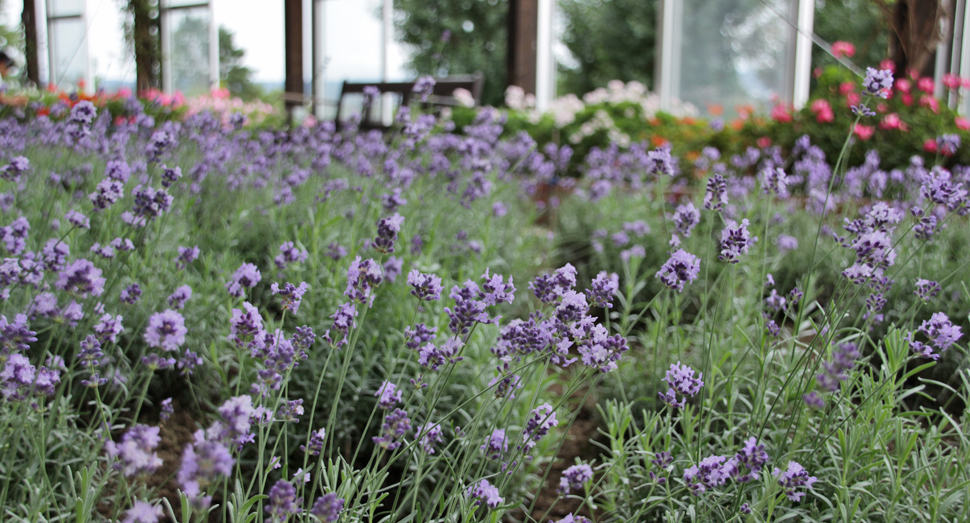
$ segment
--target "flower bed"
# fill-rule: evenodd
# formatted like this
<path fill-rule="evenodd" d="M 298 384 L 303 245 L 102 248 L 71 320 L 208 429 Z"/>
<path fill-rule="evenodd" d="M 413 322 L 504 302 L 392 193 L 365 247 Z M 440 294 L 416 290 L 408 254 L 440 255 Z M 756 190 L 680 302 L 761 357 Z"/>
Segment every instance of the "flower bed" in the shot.
<path fill-rule="evenodd" d="M 522 518 L 541 521 L 711 521 L 967 519 L 968 445 L 962 429 L 967 303 L 967 167 L 953 166 L 960 154 L 915 160 L 894 174 L 877 151 L 850 169 L 847 155 L 829 155 L 814 135 L 797 139 L 789 152 L 773 143 L 741 150 L 709 148 L 679 166 L 666 146 L 590 147 L 580 180 L 569 178 L 572 151 L 507 130 L 498 111 L 482 108 L 457 133 L 431 133 L 433 117 L 414 110 L 389 137 L 324 124 L 283 131 L 236 129 L 205 110 L 179 121 L 152 121 L 133 103 L 124 122 L 84 99 L 60 117 L 1 120 L 0 197 L 4 241 L 0 421 L 0 506 L 15 520 L 139 521 L 471 521 Z M 553 462 L 589 398 L 599 398 L 599 456 L 576 463 Z M 882 87 L 869 80 L 865 102 L 877 101 Z M 547 503 L 549 496 L 569 502 L 569 514 Z M 941 129 L 939 148 L 955 143 Z"/>

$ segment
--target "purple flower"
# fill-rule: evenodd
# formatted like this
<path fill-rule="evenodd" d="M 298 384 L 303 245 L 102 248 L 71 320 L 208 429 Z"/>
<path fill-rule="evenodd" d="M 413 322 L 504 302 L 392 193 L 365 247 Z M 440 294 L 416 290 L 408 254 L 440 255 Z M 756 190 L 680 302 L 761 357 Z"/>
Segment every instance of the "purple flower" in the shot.
<path fill-rule="evenodd" d="M 134 250 L 134 244 L 130 239 L 117 237 L 111 241 L 110 246 L 117 250 L 122 252 L 126 252 Z"/>
<path fill-rule="evenodd" d="M 7 249 L 12 255 L 19 255 L 25 250 L 30 226 L 28 221 L 24 216 L 12 221 L 11 225 L 1 228 L 0 233 Z M 56 240 L 51 240 L 51 242 L 56 242 Z"/>
<path fill-rule="evenodd" d="M 274 259 L 275 264 L 280 271 L 285 270 L 289 264 L 303 262 L 308 259 L 309 254 L 306 249 L 300 249 L 295 246 L 294 242 L 285 242 L 279 246 L 280 253 Z M 344 256 L 347 250 L 342 250 Z"/>
<path fill-rule="evenodd" d="M 105 172 L 105 179 L 113 180 L 121 183 L 122 185 L 128 182 L 131 174 L 131 169 L 129 165 L 123 161 L 115 160 L 107 161 Z"/>
<path fill-rule="evenodd" d="M 435 452 L 434 445 L 442 441 L 442 429 L 440 424 L 429 422 L 422 427 L 418 428 L 418 439 L 421 449 L 428 454 L 434 454 Z"/>
<path fill-rule="evenodd" d="M 531 450 L 548 432 L 553 427 L 558 426 L 558 421 L 556 418 L 556 413 L 550 404 L 545 403 L 531 411 L 531 416 L 527 421 L 523 434 L 523 438 L 526 450 Z"/>
<path fill-rule="evenodd" d="M 504 502 L 504 498 L 500 496 L 497 488 L 489 483 L 487 479 L 483 479 L 467 489 L 467 495 L 472 499 L 476 500 L 476 505 L 480 505 L 485 504 L 491 509 L 497 508 L 500 504 Z"/>
<path fill-rule="evenodd" d="M 739 465 L 736 470 L 737 472 L 736 481 L 741 482 L 747 482 L 753 480 L 757 480 L 759 473 L 767 462 L 769 458 L 764 445 L 758 445 L 755 437 L 750 437 L 739 452 L 735 456 L 736 463 Z M 744 474 L 740 474 L 740 465 L 744 465 L 749 472 Z"/>
<path fill-rule="evenodd" d="M 677 400 L 677 394 L 692 397 L 698 392 L 703 385 L 702 377 L 702 373 L 698 373 L 697 378 L 694 377 L 695 371 L 690 367 L 683 365 L 679 361 L 675 364 L 672 364 L 665 377 L 662 381 L 667 382 L 669 388 L 666 394 L 659 392 L 661 400 L 673 407 L 683 408 L 684 404 L 683 400 Z"/>
<path fill-rule="evenodd" d="M 421 273 L 417 270 L 412 270 L 408 276 L 408 284 L 412 287 L 411 294 L 420 300 L 425 301 L 436 301 L 440 299 L 442 289 L 441 278 L 434 274 L 425 274 Z"/>
<path fill-rule="evenodd" d="M 77 357 L 82 367 L 97 367 L 100 363 L 99 359 L 105 356 L 101 350 L 101 344 L 94 335 L 88 335 L 85 339 L 80 342 L 80 350 L 77 355 Z"/>
<path fill-rule="evenodd" d="M 402 400 L 402 391 L 398 390 L 395 384 L 385 380 L 374 396 L 379 397 L 378 404 L 382 409 L 391 409 L 396 407 Z"/>
<path fill-rule="evenodd" d="M 817 409 L 821 409 L 825 407 L 824 399 L 815 391 L 811 391 L 810 393 L 803 395 L 803 400 L 807 406 Z"/>
<path fill-rule="evenodd" d="M 161 185 L 166 188 L 170 187 L 182 177 L 182 173 L 180 167 L 177 166 L 173 168 L 170 168 L 164 165 L 161 166 L 162 172 L 162 178 Z"/>
<path fill-rule="evenodd" d="M 144 226 L 147 222 L 160 216 L 170 208 L 174 198 L 164 189 L 157 189 L 150 187 L 144 187 L 140 185 L 135 187 L 132 193 L 134 199 L 132 211 L 124 213 L 122 217 L 125 222 L 131 225 L 138 227 Z"/>
<path fill-rule="evenodd" d="M 15 183 L 19 182 L 22 174 L 29 168 L 29 160 L 21 155 L 13 158 L 9 164 L 1 168 L 0 169 L 0 178 Z"/>
<path fill-rule="evenodd" d="M 94 119 L 97 114 L 97 110 L 93 103 L 87 100 L 83 100 L 76 103 L 71 109 L 69 119 L 70 122 L 80 124 L 90 124 Z"/>
<path fill-rule="evenodd" d="M 394 451 L 402 445 L 400 440 L 411 428 L 409 419 L 406 411 L 398 408 L 385 416 L 385 420 L 382 426 L 382 436 L 372 438 L 373 441 L 384 449 Z"/>
<path fill-rule="evenodd" d="M 685 284 L 693 282 L 699 274 L 700 264 L 700 259 L 682 249 L 679 249 L 671 255 L 667 262 L 665 262 L 655 276 L 659 278 L 668 288 L 681 292 L 683 291 Z"/>
<path fill-rule="evenodd" d="M 122 325 L 122 321 L 123 317 L 119 315 L 114 317 L 109 314 L 105 314 L 101 316 L 99 323 L 95 325 L 93 329 L 102 345 L 117 341 L 117 335 L 121 333 L 124 329 Z"/>
<path fill-rule="evenodd" d="M 540 301 L 547 304 L 553 303 L 567 291 L 572 290 L 576 284 L 576 269 L 569 263 L 556 270 L 554 274 L 539 276 L 529 284 L 529 288 Z"/>
<path fill-rule="evenodd" d="M 131 508 L 127 510 L 125 518 L 121 520 L 121 523 L 157 523 L 158 519 L 165 516 L 161 506 L 154 506 L 147 502 L 138 500 L 134 502 Z"/>
<path fill-rule="evenodd" d="M 93 205 L 96 211 L 101 211 L 108 208 L 124 196 L 124 185 L 122 182 L 108 178 L 104 178 L 95 188 L 95 191 L 89 194 L 89 198 Z"/>
<path fill-rule="evenodd" d="M 786 304 L 786 298 L 778 294 L 776 289 L 772 289 L 771 293 L 768 298 L 765 299 L 766 306 L 771 310 L 776 312 L 784 308 Z"/>
<path fill-rule="evenodd" d="M 382 219 L 378 222 L 378 235 L 372 243 L 372 246 L 379 252 L 386 254 L 394 253 L 394 245 L 404 221 L 404 217 L 396 213 L 390 217 Z"/>
<path fill-rule="evenodd" d="M 318 456 L 323 449 L 323 446 L 325 442 L 325 429 L 322 428 L 316 431 L 312 431 L 307 445 L 301 445 L 301 450 L 311 455 Z"/>
<path fill-rule="evenodd" d="M 178 349 L 185 341 L 185 336 L 187 329 L 184 324 L 184 319 L 181 314 L 173 310 L 166 310 L 166 311 L 152 315 L 145 333 L 144 338 L 150 347 L 159 347 L 167 351 L 173 351 Z"/>
<path fill-rule="evenodd" d="M 142 291 L 138 283 L 134 283 L 124 288 L 120 293 L 120 302 L 128 304 L 135 304 L 140 298 L 142 294 Z"/>
<path fill-rule="evenodd" d="M 673 176 L 675 172 L 673 160 L 671 153 L 670 145 L 667 144 L 647 153 L 648 165 L 648 169 L 651 174 L 657 174 Z"/>
<path fill-rule="evenodd" d="M 693 495 L 698 495 L 723 484 L 736 473 L 736 463 L 734 459 L 730 459 L 725 456 L 712 455 L 705 458 L 698 464 L 685 469 L 683 476 Z"/>
<path fill-rule="evenodd" d="M 678 232 L 685 237 L 690 237 L 692 230 L 700 221 L 700 212 L 694 207 L 693 203 L 689 202 L 686 204 L 678 206 L 673 215 L 672 219 Z"/>
<path fill-rule="evenodd" d="M 888 99 L 889 91 L 893 85 L 893 74 L 891 70 L 877 70 L 871 67 L 867 67 L 867 72 L 863 84 L 863 88 L 868 95 L 878 96 L 884 99 Z"/>
<path fill-rule="evenodd" d="M 779 167 L 769 166 L 761 171 L 760 176 L 763 193 L 767 195 L 774 194 L 781 198 L 787 198 L 789 195 L 787 188 L 788 181 L 787 176 L 783 169 Z"/>
<path fill-rule="evenodd" d="M 775 243 L 778 248 L 780 252 L 783 252 L 796 249 L 798 246 L 798 242 L 797 238 L 789 235 L 783 234 L 779 234 L 776 239 Z"/>
<path fill-rule="evenodd" d="M 929 345 L 924 344 L 913 340 L 913 333 L 908 334 L 906 338 L 909 342 L 913 351 L 925 357 L 931 358 L 935 360 L 939 358 L 939 354 L 945 351 L 962 336 L 961 328 L 952 324 L 946 314 L 938 312 L 933 314 L 929 320 L 924 320 L 917 331 L 923 333 L 929 340 Z M 931 348 L 936 348 L 938 352 L 934 353 Z"/>
<path fill-rule="evenodd" d="M 188 285 L 182 285 L 175 290 L 167 299 L 168 304 L 174 309 L 182 310 L 187 300 L 191 298 L 192 294 L 192 288 Z"/>
<path fill-rule="evenodd" d="M 434 340 L 437 333 L 437 327 L 428 327 L 423 323 L 417 323 L 412 330 L 411 326 L 405 327 L 404 333 L 406 340 L 407 338 L 406 346 L 411 349 L 416 349 L 423 344 Z"/>
<path fill-rule="evenodd" d="M 177 475 L 177 479 L 182 491 L 186 493 L 196 506 L 207 507 L 211 501 L 211 496 L 204 496 L 204 489 L 215 483 L 220 476 L 227 476 L 232 473 L 232 467 L 234 462 L 229 449 L 225 444 L 215 441 L 206 441 L 203 430 L 198 430 L 195 434 L 195 441 L 187 446 L 182 456 L 181 465 Z"/>
<path fill-rule="evenodd" d="M 271 286 L 272 294 L 280 294 L 282 304 L 283 308 L 295 314 L 298 310 L 303 296 L 309 288 L 307 283 L 302 281 L 298 288 L 291 283 L 287 282 L 282 289 L 274 282 Z"/>
<path fill-rule="evenodd" d="M 178 256 L 175 260 L 177 269 L 183 269 L 196 260 L 200 253 L 198 246 L 191 247 L 193 248 L 182 247 L 178 247 Z"/>
<path fill-rule="evenodd" d="M 281 479 L 276 482 L 270 490 L 268 503 L 264 510 L 271 516 L 267 521 L 278 522 L 284 522 L 288 520 L 291 515 L 299 515 L 302 511 L 302 498 L 297 498 L 297 489 L 290 482 Z"/>
<path fill-rule="evenodd" d="M 417 78 L 413 87 L 412 90 L 418 97 L 421 103 L 427 102 L 433 91 L 436 81 L 430 76 L 422 76 Z"/>
<path fill-rule="evenodd" d="M 328 246 L 326 251 L 325 256 L 329 257 L 335 261 L 338 261 L 342 258 L 347 255 L 347 249 L 335 242 L 331 242 Z"/>
<path fill-rule="evenodd" d="M 590 288 L 585 291 L 590 307 L 595 307 L 612 308 L 612 300 L 614 295 L 618 292 L 619 284 L 618 275 L 615 273 L 608 274 L 602 270 L 591 283 Z"/>
<path fill-rule="evenodd" d="M 487 439 L 485 443 L 479 449 L 486 454 L 486 459 L 493 460 L 499 459 L 502 453 L 508 451 L 508 441 L 504 429 L 494 429 L 492 433 Z"/>
<path fill-rule="evenodd" d="M 65 219 L 75 227 L 83 229 L 90 229 L 90 219 L 81 213 L 73 209 L 68 211 L 65 215 Z"/>
<path fill-rule="evenodd" d="M 163 462 L 154 451 L 160 443 L 159 428 L 145 425 L 134 425 L 122 435 L 120 442 L 108 441 L 105 445 L 106 452 L 109 457 L 117 461 L 113 464 L 116 469 L 121 470 L 125 477 L 129 477 L 152 474 L 161 466 Z"/>
<path fill-rule="evenodd" d="M 164 422 L 168 420 L 174 412 L 174 409 L 172 405 L 172 398 L 170 397 L 162 401 L 160 405 L 160 420 Z"/>
<path fill-rule="evenodd" d="M 749 223 L 747 219 L 743 219 L 740 225 L 730 221 L 722 232 L 720 244 L 721 251 L 718 259 L 732 263 L 737 263 L 742 254 L 746 254 L 748 250 L 758 239 L 757 237 L 752 237 L 747 229 Z"/>
<path fill-rule="evenodd" d="M 81 258 L 74 261 L 59 273 L 55 287 L 68 293 L 81 298 L 86 298 L 90 294 L 94 296 L 100 296 L 103 292 L 106 279 L 102 277 L 102 271 L 93 265 L 95 264 L 85 259 Z"/>
<path fill-rule="evenodd" d="M 845 373 L 854 367 L 856 361 L 861 355 L 856 344 L 848 342 L 839 345 L 832 351 L 832 361 L 827 361 L 822 363 L 823 373 L 816 376 L 818 387 L 824 391 L 833 392 L 837 391 L 841 382 L 846 380 L 850 377 Z"/>
<path fill-rule="evenodd" d="M 925 302 L 934 297 L 939 293 L 941 287 L 938 282 L 924 279 L 918 279 L 915 285 L 915 294 L 921 301 Z"/>
<path fill-rule="evenodd" d="M 335 493 L 329 493 L 318 498 L 309 512 L 320 520 L 326 523 L 335 523 L 339 518 L 340 514 L 343 510 L 345 500 L 337 497 Z"/>
<path fill-rule="evenodd" d="M 261 279 L 261 275 L 257 267 L 250 263 L 244 263 L 235 273 L 231 281 L 227 283 L 225 287 L 231 296 L 239 298 L 243 296 L 247 288 L 252 289 Z"/>
<path fill-rule="evenodd" d="M 723 176 L 719 174 L 715 174 L 708 179 L 704 202 L 704 208 L 717 212 L 722 210 L 724 206 L 728 204 L 727 193 L 727 187 L 726 182 Z"/>
<path fill-rule="evenodd" d="M 806 493 L 796 491 L 796 489 L 811 489 L 813 484 L 817 481 L 817 477 L 810 477 L 803 467 L 795 461 L 789 461 L 787 468 L 783 473 L 779 468 L 775 468 L 773 474 L 777 479 L 779 484 L 785 492 L 787 497 L 794 502 L 799 502 Z"/>
<path fill-rule="evenodd" d="M 567 495 L 573 490 L 579 490 L 583 488 L 583 484 L 589 481 L 593 478 L 593 472 L 591 467 L 586 464 L 581 464 L 572 466 L 566 469 L 562 474 L 557 492 L 560 495 Z"/>

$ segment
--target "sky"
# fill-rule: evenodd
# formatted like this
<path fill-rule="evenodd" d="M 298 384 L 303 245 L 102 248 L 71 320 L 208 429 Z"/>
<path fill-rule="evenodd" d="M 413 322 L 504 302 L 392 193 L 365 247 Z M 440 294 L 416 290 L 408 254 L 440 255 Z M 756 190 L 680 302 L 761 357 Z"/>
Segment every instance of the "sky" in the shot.
<path fill-rule="evenodd" d="M 375 15 L 382 5 L 382 0 L 326 0 L 320 2 L 325 11 L 326 81 L 339 81 L 347 78 L 358 80 L 379 80 L 381 75 L 381 22 Z M 282 83 L 284 77 L 283 24 L 283 0 L 211 0 L 217 23 L 233 32 L 236 46 L 245 50 L 244 64 L 254 70 L 254 79 L 259 82 Z M 122 17 L 119 0 L 82 0 L 86 5 L 90 61 L 96 77 L 134 83 L 134 60 L 127 52 L 122 33 Z M 389 57 L 391 80 L 408 77 L 402 66 L 406 59 L 404 47 L 392 42 Z M 19 23 L 23 0 L 3 0 L 2 20 L 7 25 Z M 306 24 L 305 33 L 306 76 L 310 75 L 309 28 Z M 309 20 L 311 0 L 304 0 L 304 18 Z"/>

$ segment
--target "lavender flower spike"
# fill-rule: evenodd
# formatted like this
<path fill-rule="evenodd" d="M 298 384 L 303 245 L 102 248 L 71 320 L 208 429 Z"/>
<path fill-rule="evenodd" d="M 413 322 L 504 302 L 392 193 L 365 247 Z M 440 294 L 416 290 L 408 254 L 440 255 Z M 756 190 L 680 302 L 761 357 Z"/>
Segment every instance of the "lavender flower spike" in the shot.
<path fill-rule="evenodd" d="M 680 248 L 678 251 L 674 252 L 655 275 L 670 289 L 682 292 L 684 288 L 685 284 L 693 282 L 699 274 L 700 264 L 700 259 Z"/>

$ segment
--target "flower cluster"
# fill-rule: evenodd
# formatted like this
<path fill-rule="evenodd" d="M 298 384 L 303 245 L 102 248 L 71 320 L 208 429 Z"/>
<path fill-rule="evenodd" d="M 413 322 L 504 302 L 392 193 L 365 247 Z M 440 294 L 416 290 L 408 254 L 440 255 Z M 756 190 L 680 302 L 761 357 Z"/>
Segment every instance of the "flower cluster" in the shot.
<path fill-rule="evenodd" d="M 693 397 L 700 389 L 703 385 L 702 376 L 700 372 L 695 379 L 694 375 L 695 371 L 691 368 L 678 362 L 671 365 L 663 381 L 667 382 L 669 388 L 666 393 L 658 393 L 663 402 L 675 408 L 683 408 L 685 404 L 684 398 L 678 398 L 678 395 L 682 396 Z"/>

